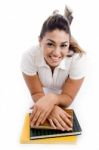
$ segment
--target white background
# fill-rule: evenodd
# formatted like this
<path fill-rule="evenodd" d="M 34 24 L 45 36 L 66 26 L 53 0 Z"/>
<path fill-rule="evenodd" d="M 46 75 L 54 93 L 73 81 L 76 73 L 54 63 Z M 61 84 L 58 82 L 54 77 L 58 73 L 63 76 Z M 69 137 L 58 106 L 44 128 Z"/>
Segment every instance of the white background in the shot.
<path fill-rule="evenodd" d="M 99 9 L 98 0 L 33 0 L 1 0 L 0 3 L 0 149 L 12 149 L 16 150 L 27 149 L 25 150 L 39 149 L 43 148 L 43 150 L 47 148 L 55 149 L 55 148 L 59 149 L 78 150 L 88 149 L 93 150 L 99 150 L 99 116 L 98 118 L 99 110 L 99 73 L 98 69 L 99 59 L 99 43 L 98 45 L 99 37 Z M 20 145 L 19 140 L 20 136 L 25 114 L 27 112 L 31 99 L 29 92 L 22 77 L 20 69 L 20 64 L 22 53 L 33 45 L 37 43 L 41 27 L 44 20 L 51 14 L 54 9 L 59 9 L 62 14 L 64 10 L 65 4 L 69 5 L 73 9 L 74 15 L 74 19 L 71 28 L 72 33 L 82 47 L 83 49 L 87 51 L 87 67 L 86 78 L 84 83 L 79 93 L 75 99 L 71 107 L 74 108 L 80 122 L 83 131 L 82 135 L 78 137 L 78 140 L 76 144 L 72 144 L 48 145 Z"/>

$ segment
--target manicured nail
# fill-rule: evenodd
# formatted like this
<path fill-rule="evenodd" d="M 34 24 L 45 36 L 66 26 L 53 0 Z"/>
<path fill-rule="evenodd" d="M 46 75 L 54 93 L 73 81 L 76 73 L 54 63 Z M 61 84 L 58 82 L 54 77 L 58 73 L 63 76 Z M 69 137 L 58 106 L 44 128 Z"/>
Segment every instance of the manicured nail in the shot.
<path fill-rule="evenodd" d="M 44 122 L 41 122 L 41 126 L 43 123 Z"/>
<path fill-rule="evenodd" d="M 36 126 L 38 127 L 39 125 L 37 122 Z"/>
<path fill-rule="evenodd" d="M 71 129 L 73 128 L 69 128 L 69 131 L 73 130 Z"/>
<path fill-rule="evenodd" d="M 30 126 L 33 127 L 32 123 Z"/>
<path fill-rule="evenodd" d="M 65 129 L 62 129 L 62 131 L 65 131 Z"/>

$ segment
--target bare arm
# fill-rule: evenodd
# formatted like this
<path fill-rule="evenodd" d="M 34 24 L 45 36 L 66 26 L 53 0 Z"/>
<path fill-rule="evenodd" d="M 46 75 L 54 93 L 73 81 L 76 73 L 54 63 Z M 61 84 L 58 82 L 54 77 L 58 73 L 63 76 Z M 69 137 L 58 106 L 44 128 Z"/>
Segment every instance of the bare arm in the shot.
<path fill-rule="evenodd" d="M 27 74 L 22 73 L 27 86 L 34 101 L 35 102 L 39 99 L 44 96 L 44 94 L 43 90 L 42 85 L 38 76 L 38 75 L 31 76 L 25 75 Z"/>
<path fill-rule="evenodd" d="M 68 78 L 65 83 L 63 89 L 62 94 L 58 95 L 56 93 L 57 105 L 68 107 L 72 102 L 79 90 L 83 82 L 84 78 L 77 80 L 75 80 Z"/>
<path fill-rule="evenodd" d="M 53 109 L 56 103 L 56 99 L 55 99 L 53 94 L 51 93 L 45 95 L 43 91 L 42 85 L 38 76 L 39 75 L 29 76 L 23 73 L 23 76 L 27 85 L 29 90 L 34 102 L 36 103 L 33 106 L 33 110 L 30 117 L 31 125 L 33 126 L 36 122 L 36 125 L 39 125 L 44 118 L 44 121 Z"/>
<path fill-rule="evenodd" d="M 75 80 L 68 78 L 65 83 L 63 89 L 62 94 L 54 94 L 52 93 L 53 98 L 56 99 L 56 101 L 55 99 L 57 105 L 61 106 L 65 106 L 68 107 L 72 102 L 79 90 L 83 82 L 84 78 L 77 80 Z M 39 75 L 29 76 L 23 73 L 23 76 L 27 85 L 31 95 L 35 103 L 36 102 L 38 102 L 36 101 L 45 95 L 43 91 L 42 85 L 38 76 Z"/>

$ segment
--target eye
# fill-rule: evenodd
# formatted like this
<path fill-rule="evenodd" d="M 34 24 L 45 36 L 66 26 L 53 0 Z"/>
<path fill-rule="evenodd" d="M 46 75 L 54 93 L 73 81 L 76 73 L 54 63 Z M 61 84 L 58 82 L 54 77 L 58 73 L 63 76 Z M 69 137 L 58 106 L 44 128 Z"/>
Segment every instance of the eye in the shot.
<path fill-rule="evenodd" d="M 48 46 L 54 45 L 51 43 L 47 43 Z"/>
<path fill-rule="evenodd" d="M 66 43 L 65 45 L 64 43 L 62 46 L 61 44 L 61 48 L 63 48 L 67 47 Z"/>
<path fill-rule="evenodd" d="M 46 44 L 50 47 L 54 46 L 53 43 L 48 43 Z"/>

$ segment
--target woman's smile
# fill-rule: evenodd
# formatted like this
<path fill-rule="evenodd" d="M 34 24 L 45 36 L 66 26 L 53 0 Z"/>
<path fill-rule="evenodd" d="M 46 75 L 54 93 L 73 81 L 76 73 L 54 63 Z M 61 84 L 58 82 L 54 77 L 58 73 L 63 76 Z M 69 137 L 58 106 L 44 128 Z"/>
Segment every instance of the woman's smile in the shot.
<path fill-rule="evenodd" d="M 61 61 L 62 57 L 60 56 L 61 57 L 50 55 L 49 56 L 49 60 L 54 63 L 57 63 Z"/>

